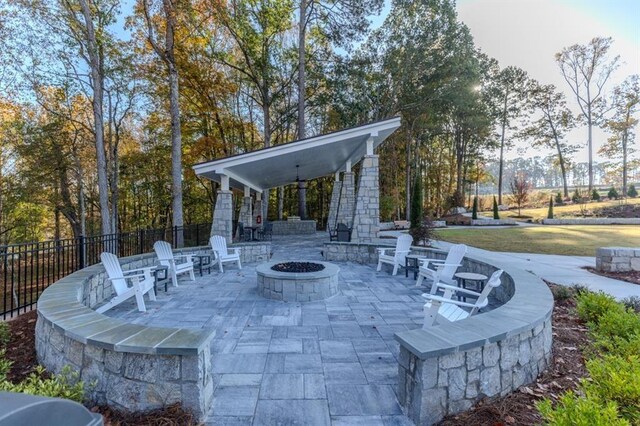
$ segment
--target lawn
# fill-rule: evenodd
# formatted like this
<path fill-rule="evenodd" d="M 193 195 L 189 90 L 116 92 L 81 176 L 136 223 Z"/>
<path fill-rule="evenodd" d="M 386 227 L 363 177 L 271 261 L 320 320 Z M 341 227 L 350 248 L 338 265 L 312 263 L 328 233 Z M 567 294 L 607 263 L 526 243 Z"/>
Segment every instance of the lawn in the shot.
<path fill-rule="evenodd" d="M 441 240 L 458 243 L 462 243 L 472 246 L 493 251 L 568 255 L 595 256 L 595 251 L 597 247 L 613 246 L 640 247 L 640 227 L 636 226 L 613 225 L 611 226 L 542 226 L 477 229 L 449 229 L 436 231 L 436 238 Z"/>
<path fill-rule="evenodd" d="M 555 218 L 560 218 L 579 217 L 581 213 L 581 209 L 579 204 L 570 204 L 572 205 L 556 206 L 554 204 L 554 214 Z M 541 208 L 523 208 L 520 215 L 529 216 L 534 220 L 538 220 L 547 218 L 548 211 L 548 207 L 543 207 Z M 624 202 L 619 200 L 610 201 L 606 201 L 589 203 L 587 205 L 587 210 L 592 211 L 599 208 L 617 206 Z M 501 218 L 507 218 L 518 214 L 517 208 L 513 210 L 505 211 L 500 213 Z M 625 201 L 628 204 L 640 204 L 640 198 L 630 198 Z M 493 217 L 492 211 L 485 211 L 480 214 L 489 217 Z"/>

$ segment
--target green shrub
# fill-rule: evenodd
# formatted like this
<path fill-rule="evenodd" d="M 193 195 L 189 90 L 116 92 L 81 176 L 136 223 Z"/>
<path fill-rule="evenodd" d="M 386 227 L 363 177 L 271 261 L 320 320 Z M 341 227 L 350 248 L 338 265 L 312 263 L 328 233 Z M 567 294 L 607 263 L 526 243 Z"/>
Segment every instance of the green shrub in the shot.
<path fill-rule="evenodd" d="M 571 198 L 574 203 L 580 203 L 582 199 L 582 196 L 578 188 L 576 188 Z"/>
<path fill-rule="evenodd" d="M 574 289 L 572 288 L 558 285 L 551 290 L 555 301 L 563 301 L 568 300 L 574 297 L 576 293 Z"/>
<path fill-rule="evenodd" d="M 500 219 L 498 205 L 496 197 L 494 195 L 493 200 L 493 219 L 497 219 L 496 220 Z"/>
<path fill-rule="evenodd" d="M 583 380 L 582 385 L 587 397 L 602 401 L 612 401 L 617 404 L 620 415 L 634 425 L 640 425 L 640 359 L 637 354 L 627 356 L 610 355 L 605 357 L 588 360 L 586 366 L 590 376 L 590 380 Z"/>
<path fill-rule="evenodd" d="M 558 192 L 555 197 L 555 201 L 556 205 L 562 205 L 564 201 L 561 192 Z"/>
<path fill-rule="evenodd" d="M 592 192 L 591 197 L 592 200 L 596 201 L 600 201 L 601 198 L 599 193 L 595 188 Z"/>
<path fill-rule="evenodd" d="M 553 210 L 554 206 L 554 202 L 553 197 L 550 197 L 550 201 L 549 206 L 547 218 L 549 219 L 553 219 L 554 217 L 554 212 Z"/>
<path fill-rule="evenodd" d="M 636 335 L 640 336 L 640 317 L 633 311 L 624 309 L 622 305 L 618 304 L 618 308 L 607 312 L 598 319 L 592 326 L 592 335 L 604 338 L 619 338 L 629 340 Z"/>
<path fill-rule="evenodd" d="M 42 366 L 38 366 L 35 372 L 30 374 L 25 380 L 17 384 L 13 384 L 0 377 L 0 390 L 3 391 L 17 392 L 36 395 L 69 399 L 81 403 L 84 398 L 84 383 L 78 380 L 78 373 L 71 371 L 70 367 L 65 367 L 60 374 L 47 378 L 45 374 L 45 370 Z"/>
<path fill-rule="evenodd" d="M 9 329 L 9 325 L 5 322 L 0 322 L 0 351 L 4 349 L 8 343 L 10 338 Z"/>
<path fill-rule="evenodd" d="M 623 311 L 624 309 L 613 297 L 601 292 L 596 293 L 592 292 L 584 292 L 578 295 L 577 312 L 582 321 L 594 323 L 598 322 L 603 315 L 612 311 Z"/>
<path fill-rule="evenodd" d="M 614 200 L 619 198 L 619 195 L 615 187 L 611 187 L 609 191 L 608 192 L 608 198 Z"/>
<path fill-rule="evenodd" d="M 620 426 L 631 425 L 628 421 L 619 417 L 618 408 L 614 401 L 603 404 L 598 400 L 587 398 L 581 398 L 570 391 L 560 397 L 555 408 L 554 408 L 548 398 L 535 404 L 542 415 L 544 420 L 544 424 L 556 426 Z"/>
<path fill-rule="evenodd" d="M 627 196 L 631 197 L 632 198 L 636 198 L 638 195 L 638 193 L 634 185 L 632 184 L 631 184 L 628 189 L 627 192 Z"/>
<path fill-rule="evenodd" d="M 424 215 L 423 210 L 423 202 L 422 181 L 419 173 L 418 173 L 414 182 L 411 200 L 410 211 L 410 227 L 412 228 L 421 226 L 422 220 Z"/>
<path fill-rule="evenodd" d="M 473 220 L 477 220 L 478 218 L 478 197 L 474 197 L 472 211 L 472 218 Z"/>

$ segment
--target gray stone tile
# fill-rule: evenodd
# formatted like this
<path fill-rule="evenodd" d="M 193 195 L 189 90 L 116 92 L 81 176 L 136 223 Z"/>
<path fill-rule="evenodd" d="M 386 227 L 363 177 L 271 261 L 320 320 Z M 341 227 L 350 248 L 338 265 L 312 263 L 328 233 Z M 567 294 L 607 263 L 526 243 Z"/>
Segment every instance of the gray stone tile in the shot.
<path fill-rule="evenodd" d="M 323 374 L 304 374 L 304 389 L 305 399 L 326 399 L 326 394 L 325 383 Z"/>
<path fill-rule="evenodd" d="M 218 386 L 224 387 L 227 386 L 260 386 L 262 379 L 262 374 L 222 374 Z"/>
<path fill-rule="evenodd" d="M 401 409 L 396 400 L 395 393 L 392 386 L 388 385 L 359 385 L 337 384 L 327 384 L 327 391 L 331 416 L 352 416 L 385 415 L 398 415 L 402 414 Z"/>
<path fill-rule="evenodd" d="M 367 381 L 360 363 L 356 362 L 350 363 L 327 363 L 323 365 L 325 381 L 328 384 L 367 384 Z"/>
<path fill-rule="evenodd" d="M 282 339 L 278 338 L 279 339 L 272 339 L 269 348 L 269 353 L 303 353 L 303 348 L 302 339 L 286 338 Z"/>
<path fill-rule="evenodd" d="M 409 418 L 403 415 L 398 415 L 396 416 L 382 416 L 382 418 L 384 426 L 414 426 L 413 422 L 409 420 Z"/>
<path fill-rule="evenodd" d="M 233 354 L 219 354 L 213 357 L 212 364 L 212 371 L 215 373 L 227 374 L 236 373 L 263 373 L 267 356 L 266 354 Z"/>
<path fill-rule="evenodd" d="M 323 371 L 320 354 L 285 354 L 284 373 L 322 373 Z"/>
<path fill-rule="evenodd" d="M 250 416 L 254 414 L 255 409 L 258 398 L 259 390 L 257 387 L 218 387 L 215 392 L 213 399 L 212 412 L 219 416 Z"/>
<path fill-rule="evenodd" d="M 332 416 L 332 426 L 384 426 L 384 424 L 381 416 Z"/>
<path fill-rule="evenodd" d="M 334 362 L 358 362 L 358 357 L 350 340 L 323 340 L 319 342 L 323 363 Z"/>
<path fill-rule="evenodd" d="M 251 426 L 254 417 L 250 416 L 212 416 L 207 419 L 206 424 L 218 426 Z"/>
<path fill-rule="evenodd" d="M 317 400 L 260 400 L 256 409 L 253 426 L 260 426 L 287 425 L 294 426 L 328 426 L 331 424 L 327 402 L 326 400 L 315 399 Z"/>
<path fill-rule="evenodd" d="M 360 338 L 365 337 L 361 330 L 359 325 L 352 323 L 353 324 L 341 323 L 337 324 L 333 323 L 331 327 L 335 338 Z"/>
<path fill-rule="evenodd" d="M 285 354 L 268 354 L 264 370 L 265 373 L 284 373 Z"/>
<path fill-rule="evenodd" d="M 305 399 L 303 374 L 264 374 L 260 388 L 260 399 Z"/>

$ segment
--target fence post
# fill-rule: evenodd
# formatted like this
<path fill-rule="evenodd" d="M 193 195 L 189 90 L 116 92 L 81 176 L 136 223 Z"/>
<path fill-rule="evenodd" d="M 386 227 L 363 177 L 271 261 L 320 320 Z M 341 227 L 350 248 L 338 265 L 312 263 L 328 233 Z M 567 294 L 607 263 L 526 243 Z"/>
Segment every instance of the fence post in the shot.
<path fill-rule="evenodd" d="M 200 241 L 199 224 L 196 224 L 196 246 L 200 246 Z"/>
<path fill-rule="evenodd" d="M 138 232 L 138 253 L 136 254 L 142 254 L 144 251 L 144 230 L 140 229 Z"/>

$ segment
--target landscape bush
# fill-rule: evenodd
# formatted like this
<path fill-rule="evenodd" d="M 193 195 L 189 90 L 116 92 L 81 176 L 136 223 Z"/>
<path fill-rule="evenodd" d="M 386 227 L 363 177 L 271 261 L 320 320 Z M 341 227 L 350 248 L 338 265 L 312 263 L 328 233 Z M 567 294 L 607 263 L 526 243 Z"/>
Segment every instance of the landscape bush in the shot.
<path fill-rule="evenodd" d="M 631 184 L 628 189 L 627 192 L 627 196 L 631 197 L 632 198 L 636 198 L 638 195 L 638 193 L 634 185 L 632 184 Z"/>
<path fill-rule="evenodd" d="M 592 200 L 596 201 L 600 201 L 601 198 L 599 193 L 595 188 L 592 192 L 591 197 Z"/>
<path fill-rule="evenodd" d="M 549 207 L 547 217 L 549 219 L 553 219 L 554 217 L 554 212 L 553 207 L 554 209 L 554 202 L 553 197 L 550 197 Z"/>
<path fill-rule="evenodd" d="M 472 211 L 472 218 L 473 220 L 477 220 L 478 218 L 478 197 L 474 197 Z"/>
<path fill-rule="evenodd" d="M 547 399 L 536 404 L 546 424 L 562 426 L 567 425 L 631 425 L 640 426 L 640 315 L 605 294 L 583 291 L 577 294 L 577 312 L 580 318 L 587 322 L 593 343 L 590 349 L 584 352 L 587 356 L 586 367 L 588 377 L 581 380 L 576 393 L 569 391 L 560 397 L 555 406 Z"/>
<path fill-rule="evenodd" d="M 581 202 L 582 198 L 582 196 L 578 188 L 577 187 L 572 195 L 571 200 L 574 202 L 572 203 L 577 203 Z"/>
<path fill-rule="evenodd" d="M 494 195 L 493 200 L 493 219 L 497 219 L 496 220 L 500 219 L 498 205 L 496 197 Z"/>
<path fill-rule="evenodd" d="M 615 187 L 611 187 L 608 192 L 608 195 L 607 195 L 610 200 L 615 200 L 619 198 L 619 195 Z"/>
<path fill-rule="evenodd" d="M 559 206 L 563 204 L 564 200 L 561 192 L 558 192 L 555 197 L 555 204 Z"/>
<path fill-rule="evenodd" d="M 640 297 L 638 296 L 630 296 L 622 300 L 622 302 L 627 308 L 631 309 L 637 313 L 640 313 Z"/>

